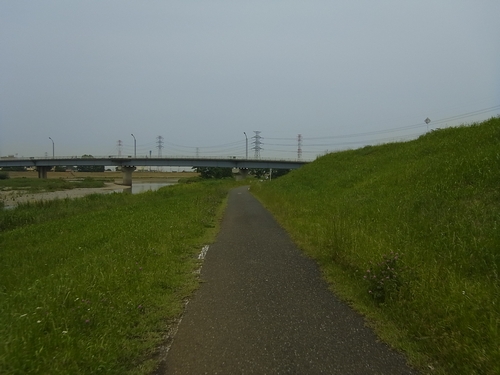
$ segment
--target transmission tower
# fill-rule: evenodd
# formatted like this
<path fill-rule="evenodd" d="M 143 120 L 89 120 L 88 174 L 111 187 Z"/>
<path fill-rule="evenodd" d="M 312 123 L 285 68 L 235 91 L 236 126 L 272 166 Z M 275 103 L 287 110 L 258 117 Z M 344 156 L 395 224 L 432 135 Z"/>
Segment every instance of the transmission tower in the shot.
<path fill-rule="evenodd" d="M 300 160 L 301 160 L 302 156 L 302 135 L 300 134 L 298 134 L 298 142 L 297 159 Z"/>
<path fill-rule="evenodd" d="M 157 141 L 157 145 L 156 148 L 158 148 L 158 156 L 159 158 L 162 157 L 162 148 L 164 148 L 163 143 L 164 143 L 163 140 L 164 138 L 160 135 L 156 137 Z"/>
<path fill-rule="evenodd" d="M 123 144 L 121 140 L 118 140 L 117 143 L 118 157 L 121 157 L 122 153 L 122 150 Z"/>
<path fill-rule="evenodd" d="M 254 158 L 255 156 L 255 159 L 260 159 L 260 152 L 262 148 L 261 147 L 262 144 L 261 139 L 263 139 L 260 135 L 261 131 L 254 131 L 255 135 L 251 138 L 254 139 L 251 144 L 255 145 L 251 149 L 255 151 Z"/>

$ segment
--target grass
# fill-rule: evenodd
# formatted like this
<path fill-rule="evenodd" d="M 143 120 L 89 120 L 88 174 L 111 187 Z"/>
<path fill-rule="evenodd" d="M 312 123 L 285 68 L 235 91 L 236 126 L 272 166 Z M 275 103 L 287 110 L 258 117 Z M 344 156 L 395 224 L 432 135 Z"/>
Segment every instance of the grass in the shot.
<path fill-rule="evenodd" d="M 329 154 L 300 169 L 269 183 L 254 185 L 251 189 L 271 211 L 305 252 L 318 261 L 326 278 L 339 295 L 368 317 L 371 323 L 385 340 L 407 353 L 411 360 L 423 373 L 444 374 L 500 374 L 500 228 L 500 119 L 494 118 L 482 123 L 433 131 L 411 142 L 389 144 Z"/>
<path fill-rule="evenodd" d="M 159 360 L 159 347 L 165 343 L 168 329 L 182 311 L 184 300 L 197 288 L 198 280 L 194 271 L 198 266 L 197 255 L 203 245 L 213 240 L 224 200 L 231 183 L 213 182 L 168 187 L 137 195 L 122 194 L 94 195 L 72 200 L 67 199 L 20 206 L 12 210 L 2 210 L 0 216 L 0 350 L 0 374 L 7 374 L 148 374 L 154 370 Z"/>

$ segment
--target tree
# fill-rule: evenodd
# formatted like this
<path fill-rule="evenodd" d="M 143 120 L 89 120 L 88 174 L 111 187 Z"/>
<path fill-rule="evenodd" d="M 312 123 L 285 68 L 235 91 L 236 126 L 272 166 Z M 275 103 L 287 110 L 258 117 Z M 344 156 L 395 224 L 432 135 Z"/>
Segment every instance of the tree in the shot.
<path fill-rule="evenodd" d="M 273 179 L 276 178 L 283 176 L 291 172 L 291 169 L 273 169 L 272 172 L 272 177 Z"/>
<path fill-rule="evenodd" d="M 249 173 L 259 179 L 265 176 L 269 176 L 270 169 L 259 168 L 249 169 Z M 292 170 L 288 169 L 272 169 L 272 173 L 271 177 L 272 179 L 280 177 L 290 172 Z"/>
<path fill-rule="evenodd" d="M 259 179 L 264 176 L 265 176 L 266 172 L 267 174 L 269 170 L 268 169 L 260 168 L 252 168 L 254 169 L 249 169 L 249 174 L 253 175 L 254 176 Z"/>
<path fill-rule="evenodd" d="M 1 170 L 4 171 L 24 171 L 27 169 L 23 166 L 13 166 L 11 167 L 2 167 Z"/>
<path fill-rule="evenodd" d="M 78 172 L 104 172 L 105 168 L 104 166 L 90 165 L 86 165 L 88 166 L 78 166 L 77 169 Z M 91 159 L 95 158 L 91 155 L 85 155 L 82 155 L 82 159 L 85 158 Z"/>
<path fill-rule="evenodd" d="M 232 168 L 218 167 L 193 167 L 194 170 L 198 173 L 200 173 L 200 177 L 204 179 L 213 179 L 232 178 L 233 176 L 232 172 Z"/>

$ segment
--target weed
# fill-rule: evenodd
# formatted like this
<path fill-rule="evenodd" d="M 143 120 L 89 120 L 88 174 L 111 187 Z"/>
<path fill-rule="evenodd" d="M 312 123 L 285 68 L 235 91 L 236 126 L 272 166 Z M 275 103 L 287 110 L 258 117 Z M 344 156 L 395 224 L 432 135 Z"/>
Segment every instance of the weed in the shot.
<path fill-rule="evenodd" d="M 382 261 L 378 263 L 370 262 L 370 266 L 363 278 L 368 282 L 368 292 L 377 303 L 383 303 L 388 299 L 389 299 L 397 293 L 401 284 L 398 268 L 400 255 L 392 251 L 389 255 L 384 255 Z"/>

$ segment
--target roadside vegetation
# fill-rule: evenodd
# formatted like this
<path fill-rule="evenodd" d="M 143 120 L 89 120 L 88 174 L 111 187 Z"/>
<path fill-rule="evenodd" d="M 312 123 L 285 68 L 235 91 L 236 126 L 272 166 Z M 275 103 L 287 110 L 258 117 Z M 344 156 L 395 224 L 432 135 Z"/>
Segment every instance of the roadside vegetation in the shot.
<path fill-rule="evenodd" d="M 307 254 L 318 261 L 326 279 L 338 294 L 365 315 L 381 336 L 394 346 L 406 352 L 412 361 L 423 373 L 442 374 L 500 374 L 500 118 L 493 118 L 483 123 L 432 131 L 411 142 L 388 144 L 325 155 L 314 162 L 275 181 L 252 185 L 252 191 L 275 216 Z"/>
<path fill-rule="evenodd" d="M 195 270 L 200 266 L 197 256 L 203 245 L 213 241 L 227 191 L 234 183 L 230 181 L 211 181 L 166 187 L 157 191 L 133 195 L 122 193 L 103 195 L 96 194 L 77 199 L 67 199 L 25 204 L 11 210 L 0 210 L 0 374 L 151 374 L 161 358 L 161 346 L 169 343 L 168 331 L 183 310 L 185 300 L 199 285 Z"/>

